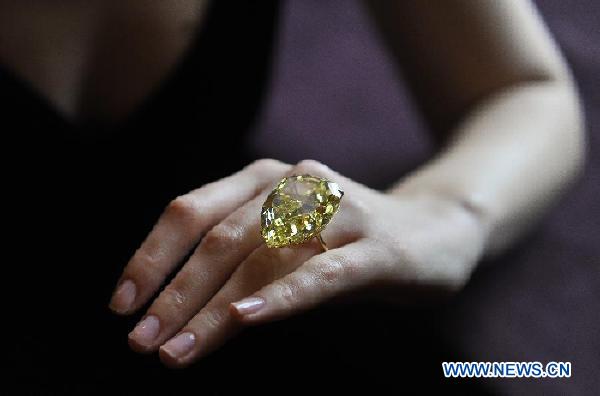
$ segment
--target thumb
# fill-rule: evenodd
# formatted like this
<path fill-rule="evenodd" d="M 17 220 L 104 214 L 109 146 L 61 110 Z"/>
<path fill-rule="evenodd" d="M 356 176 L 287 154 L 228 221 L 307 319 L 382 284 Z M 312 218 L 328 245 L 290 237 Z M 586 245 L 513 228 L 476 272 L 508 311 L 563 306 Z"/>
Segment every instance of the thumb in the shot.
<path fill-rule="evenodd" d="M 252 295 L 239 301 L 231 303 L 229 308 L 232 315 L 240 321 L 246 324 L 257 324 L 287 317 L 301 311 L 309 309 L 339 294 L 346 289 L 357 287 L 366 281 L 368 273 L 367 257 L 364 241 L 357 241 L 336 249 L 331 249 L 318 255 L 314 256 L 288 275 L 271 283 Z"/>

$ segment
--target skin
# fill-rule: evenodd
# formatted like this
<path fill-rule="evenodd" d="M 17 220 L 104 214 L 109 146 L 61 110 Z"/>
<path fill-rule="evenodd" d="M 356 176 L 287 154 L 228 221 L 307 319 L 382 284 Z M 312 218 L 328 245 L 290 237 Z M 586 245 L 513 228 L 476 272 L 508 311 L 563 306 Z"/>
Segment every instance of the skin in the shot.
<path fill-rule="evenodd" d="M 144 0 L 64 0 L 58 1 L 36 0 L 24 1 L 14 0 L 0 0 L 0 58 L 2 64 L 30 83 L 63 116 L 74 122 L 99 119 L 105 122 L 118 122 L 132 112 L 152 92 L 190 46 L 204 18 L 207 7 L 207 0 Z"/>
<path fill-rule="evenodd" d="M 463 287 L 480 258 L 500 252 L 521 236 L 564 192 L 582 167 L 584 146 L 581 110 L 569 71 L 531 3 L 523 0 L 483 1 L 440 0 L 424 2 L 370 2 L 369 7 L 397 58 L 436 137 L 443 145 L 436 157 L 385 191 L 376 191 L 353 181 L 315 161 L 308 160 L 292 165 L 273 160 L 260 160 L 229 176 L 174 199 L 123 271 L 110 305 L 116 313 L 127 315 L 138 311 L 147 301 L 154 300 L 140 323 L 129 335 L 130 347 L 139 352 L 158 352 L 162 362 L 171 367 L 184 367 L 222 345 L 246 326 L 281 319 L 328 301 L 392 291 L 407 304 L 416 301 L 407 291 L 428 295 L 435 291 L 454 292 Z M 83 7 L 76 1 L 65 2 L 64 15 L 54 19 L 45 14 L 46 24 L 33 24 L 32 37 L 46 37 L 52 32 L 56 41 L 30 40 L 18 45 L 0 40 L 0 54 L 7 64 L 30 81 L 66 115 L 75 119 L 90 117 L 119 119 L 137 104 L 190 43 L 189 23 L 201 24 L 202 8 L 181 0 L 167 19 L 162 17 L 158 1 L 143 10 L 152 16 L 144 35 L 164 36 L 165 55 L 153 50 L 157 69 L 137 76 L 134 84 L 105 92 L 107 100 L 98 104 L 92 100 L 103 86 L 100 81 L 122 81 L 128 69 L 99 67 L 111 45 L 128 55 L 127 45 L 142 53 L 146 41 L 137 35 L 125 44 L 109 37 L 111 23 L 125 23 L 136 16 L 135 2 L 89 2 L 95 6 Z M 259 236 L 259 208 L 276 182 L 285 175 L 306 173 L 336 181 L 345 192 L 340 209 L 322 235 L 331 249 L 323 253 L 315 240 L 293 249 L 268 249 Z M 0 15 L 27 16 L 25 2 L 2 1 Z M 43 49 L 62 42 L 65 56 L 45 59 Z M 73 28 L 81 34 L 60 34 L 65 15 L 72 15 Z M 0 37 L 9 37 L 19 25 L 0 23 Z M 125 66 L 144 61 L 132 55 L 123 60 Z M 174 280 L 163 287 L 166 276 L 178 270 Z M 53 8 L 45 2 L 32 2 L 37 7 Z M 41 60 L 34 64 L 26 62 L 32 55 Z M 190 258 L 178 269 L 179 263 L 192 251 Z"/>

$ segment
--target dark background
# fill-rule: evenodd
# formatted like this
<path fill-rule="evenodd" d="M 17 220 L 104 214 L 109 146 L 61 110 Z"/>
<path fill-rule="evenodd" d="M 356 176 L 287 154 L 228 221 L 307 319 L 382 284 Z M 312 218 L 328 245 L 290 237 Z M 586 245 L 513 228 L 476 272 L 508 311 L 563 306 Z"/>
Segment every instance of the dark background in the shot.
<path fill-rule="evenodd" d="M 592 0 L 538 0 L 537 4 L 572 68 L 585 104 L 589 145 L 585 174 L 573 191 L 528 239 L 503 257 L 479 270 L 464 292 L 439 311 L 430 312 L 436 319 L 429 318 L 423 312 L 421 319 L 399 312 L 409 323 L 398 326 L 414 329 L 398 336 L 398 344 L 413 344 L 410 352 L 396 345 L 387 350 L 376 343 L 372 346 L 381 350 L 373 355 L 373 367 L 386 366 L 381 383 L 394 383 L 389 365 L 398 367 L 398 390 L 402 389 L 402 367 L 417 376 L 419 370 L 438 370 L 433 376 L 442 375 L 439 359 L 481 361 L 572 361 L 572 379 L 515 379 L 495 380 L 485 384 L 485 389 L 495 392 L 515 394 L 596 394 L 600 389 L 600 164 L 599 153 L 600 99 L 600 3 Z M 360 2 L 352 0 L 317 1 L 299 0 L 284 3 L 273 81 L 264 113 L 250 143 L 259 155 L 278 158 L 291 162 L 306 158 L 319 159 L 340 172 L 375 187 L 383 187 L 427 159 L 433 148 L 400 74 L 380 41 L 376 30 Z M 357 339 L 352 347 L 367 348 L 371 341 Z M 414 368 L 406 365 L 412 358 L 422 362 Z M 419 344 L 428 355 L 420 357 Z M 398 330 L 393 327 L 382 332 Z"/>
<path fill-rule="evenodd" d="M 420 309 L 369 303 L 321 308 L 284 321 L 250 329 L 192 367 L 178 371 L 166 370 L 154 355 L 142 356 L 129 351 L 125 336 L 140 317 L 121 318 L 109 313 L 106 304 L 124 263 L 141 242 L 167 202 L 180 193 L 235 171 L 254 157 L 275 157 L 292 163 L 305 158 L 319 159 L 341 173 L 381 189 L 427 160 L 435 150 L 402 79 L 360 3 L 352 0 L 293 0 L 281 2 L 281 22 L 270 90 L 260 119 L 244 145 L 239 140 L 256 103 L 271 26 L 271 3 L 261 0 L 254 3 L 222 2 L 208 35 L 201 35 L 197 49 L 189 54 L 151 99 L 115 130 L 101 124 L 75 125 L 61 117 L 23 81 L 0 67 L 0 102 L 4 126 L 3 147 L 14 153 L 0 156 L 7 162 L 3 182 L 7 187 L 3 226 L 14 237 L 6 243 L 4 285 L 9 294 L 3 314 L 5 328 L 18 334 L 4 345 L 5 361 L 18 375 L 4 374 L 0 394 L 10 394 L 7 383 L 16 382 L 16 389 L 39 389 L 38 393 L 111 394 L 287 394 L 331 391 L 332 395 L 369 388 L 366 394 L 437 393 L 483 391 L 508 394 L 597 394 L 600 388 L 599 293 L 598 258 L 600 167 L 597 159 L 600 94 L 596 73 L 600 65 L 600 5 L 590 0 L 542 0 L 539 4 L 575 72 L 588 116 L 589 154 L 585 175 L 570 194 L 527 239 L 501 258 L 480 269 L 465 290 L 442 306 Z M 507 379 L 484 383 L 473 380 L 447 380 L 442 377 L 441 361 L 572 361 L 572 379 L 538 380 Z M 205 145 L 202 125 L 212 134 Z"/>

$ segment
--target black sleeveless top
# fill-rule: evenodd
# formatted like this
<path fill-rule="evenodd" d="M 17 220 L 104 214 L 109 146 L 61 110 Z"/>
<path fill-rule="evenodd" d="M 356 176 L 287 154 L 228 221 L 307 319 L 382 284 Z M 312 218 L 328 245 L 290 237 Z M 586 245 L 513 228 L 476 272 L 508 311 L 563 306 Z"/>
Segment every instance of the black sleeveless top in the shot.
<path fill-rule="evenodd" d="M 429 324 L 437 314 L 366 303 L 322 308 L 283 321 L 250 328 L 220 349 L 186 370 L 170 370 L 161 365 L 156 355 L 142 356 L 129 350 L 127 336 L 144 311 L 130 318 L 117 317 L 106 307 L 122 269 L 171 198 L 236 171 L 256 158 L 245 143 L 265 85 L 278 13 L 277 0 L 236 1 L 214 0 L 196 42 L 155 92 L 124 121 L 111 125 L 94 122 L 75 124 L 64 119 L 24 81 L 0 66 L 0 115 L 2 122 L 2 225 L 4 230 L 2 286 L 5 295 L 1 323 L 6 332 L 2 351 L 5 367 L 0 385 L 0 394 L 184 394 L 283 394 L 351 391 L 357 393 L 356 384 L 370 386 L 369 395 L 382 386 L 404 389 L 412 384 L 424 390 L 449 383 L 438 375 L 439 361 L 459 359 L 455 354 L 446 355 Z M 394 362 L 383 361 L 381 356 L 398 357 Z M 436 373 L 434 378 L 424 377 L 425 373 Z"/>
<path fill-rule="evenodd" d="M 96 122 L 74 124 L 64 119 L 25 82 L 7 70 L 0 68 L 0 114 L 2 125 L 5 201 L 4 225 L 11 236 L 5 254 L 17 262 L 7 263 L 11 312 L 4 321 L 13 333 L 9 347 L 9 362 L 16 371 L 17 384 L 22 389 L 69 391 L 87 393 L 95 389 L 114 392 L 172 390 L 200 378 L 197 368 L 175 373 L 160 366 L 157 356 L 144 357 L 131 352 L 127 345 L 127 335 L 139 317 L 124 319 L 109 313 L 107 305 L 119 274 L 169 200 L 192 189 L 235 172 L 255 158 L 244 148 L 247 132 L 256 114 L 267 75 L 278 10 L 276 1 L 233 2 L 213 1 L 207 19 L 190 50 L 155 92 L 132 114 L 118 124 L 108 125 Z"/>

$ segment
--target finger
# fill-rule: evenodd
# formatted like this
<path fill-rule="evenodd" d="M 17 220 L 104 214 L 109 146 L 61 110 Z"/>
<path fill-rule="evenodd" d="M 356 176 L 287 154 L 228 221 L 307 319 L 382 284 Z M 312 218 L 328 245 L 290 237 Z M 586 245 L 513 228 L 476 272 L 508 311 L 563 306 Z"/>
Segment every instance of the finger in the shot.
<path fill-rule="evenodd" d="M 356 183 L 333 170 L 326 165 L 316 160 L 307 159 L 299 162 L 288 172 L 291 175 L 298 175 L 307 174 L 327 179 L 339 183 L 340 187 L 349 186 Z"/>
<path fill-rule="evenodd" d="M 381 249 L 374 249 L 375 243 L 367 239 L 362 239 L 338 249 L 333 249 L 313 257 L 307 261 L 295 271 L 271 283 L 252 295 L 230 305 L 230 313 L 241 322 L 245 324 L 256 324 L 286 317 L 313 307 L 345 292 L 355 290 L 372 282 L 384 272 L 389 263 L 384 261 Z"/>
<path fill-rule="evenodd" d="M 206 185 L 176 199 L 168 206 L 147 238 L 126 266 L 111 300 L 110 309 L 121 314 L 128 314 L 133 312 L 145 303 L 156 292 L 167 276 L 198 242 L 204 233 L 236 209 L 252 198 L 286 171 L 289 166 L 274 160 L 261 160 L 255 162 L 234 175 Z"/>
<path fill-rule="evenodd" d="M 156 349 L 172 336 L 196 314 L 225 282 L 237 266 L 245 260 L 262 242 L 258 217 L 261 206 L 270 191 L 270 185 L 263 192 L 240 208 L 208 232 L 194 254 L 177 275 L 152 304 L 144 318 L 129 335 L 129 343 L 133 349 L 142 352 L 148 352 Z M 349 216 L 341 216 L 337 223 L 335 236 L 350 235 L 356 226 L 352 221 L 343 221 Z M 312 161 L 304 161 L 286 173 L 307 171 L 305 165 Z M 334 238 L 329 242 L 334 244 L 338 241 Z"/>
<path fill-rule="evenodd" d="M 235 271 L 228 281 L 200 312 L 191 319 L 181 330 L 179 334 L 160 347 L 159 353 L 162 361 L 167 365 L 173 367 L 182 367 L 207 354 L 221 345 L 228 339 L 237 333 L 242 327 L 239 322 L 232 318 L 228 308 L 231 302 L 253 293 L 265 285 L 297 268 L 303 262 L 319 252 L 321 248 L 316 240 L 292 249 L 271 249 L 263 245 L 254 251 Z"/>
<path fill-rule="evenodd" d="M 321 252 L 320 244 L 314 239 L 308 243 L 289 249 L 270 249 L 263 245 L 252 253 L 236 270 L 224 286 L 197 315 L 184 326 L 177 336 L 170 340 L 160 348 L 160 357 L 166 365 L 179 367 L 185 365 L 215 349 L 240 330 L 242 326 L 241 322 L 233 318 L 230 309 L 230 303 L 241 299 L 259 290 L 264 286 L 290 273 L 311 257 Z M 364 235 L 363 230 L 364 205 L 352 198 L 342 205 L 336 219 L 322 234 L 331 248 L 335 248 L 357 240 Z M 287 173 L 292 174 L 308 173 L 340 181 L 328 168 L 312 161 L 303 161 Z"/>
<path fill-rule="evenodd" d="M 306 243 L 293 248 L 279 249 L 272 249 L 262 245 L 251 254 L 236 270 L 224 286 L 196 316 L 183 328 L 179 334 L 160 348 L 160 356 L 164 363 L 170 366 L 180 367 L 186 365 L 217 348 L 238 332 L 243 326 L 241 322 L 233 317 L 230 310 L 230 303 L 256 292 L 266 285 L 289 274 L 309 259 L 322 251 L 321 245 L 314 239 Z M 351 222 L 341 222 L 334 227 L 333 232 L 329 237 L 329 243 L 332 248 L 327 254 L 339 250 L 334 248 L 353 242 L 358 234 L 355 230 L 347 231 L 344 225 Z"/>
<path fill-rule="evenodd" d="M 239 208 L 207 233 L 192 256 L 171 282 L 160 294 L 149 309 L 145 317 L 129 335 L 129 342 L 133 349 L 143 352 L 154 350 L 172 336 L 196 314 L 228 279 L 238 265 L 246 259 L 262 242 L 258 217 L 261 206 L 269 191 L 265 191 Z"/>

